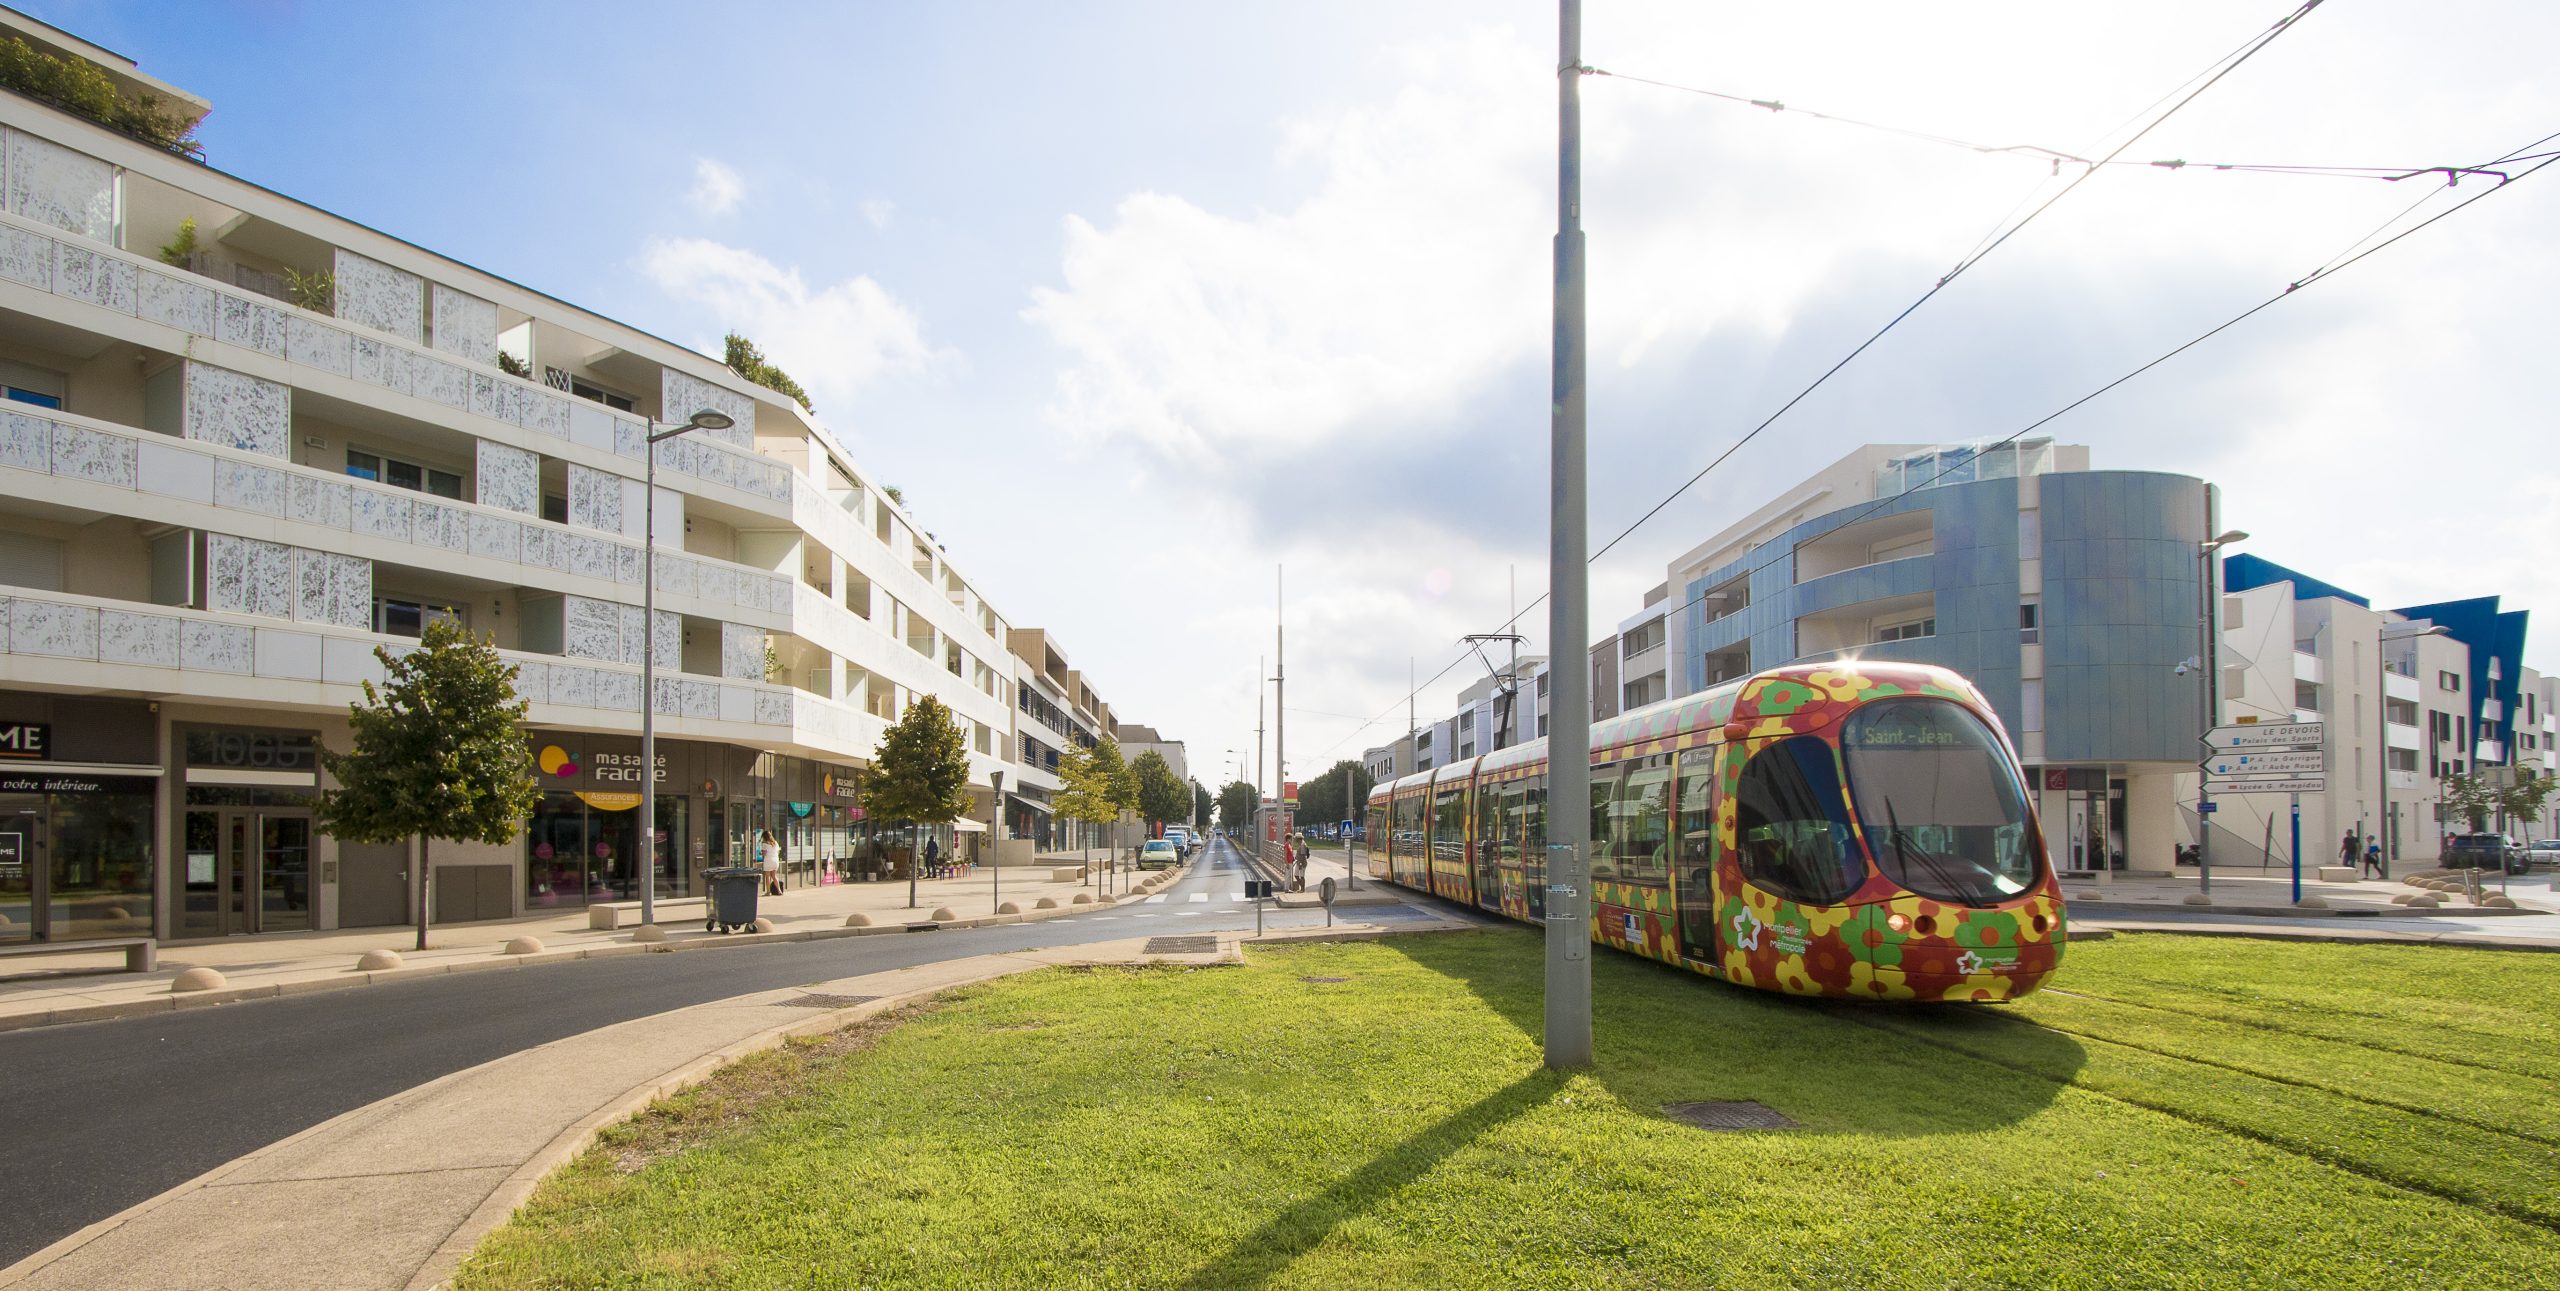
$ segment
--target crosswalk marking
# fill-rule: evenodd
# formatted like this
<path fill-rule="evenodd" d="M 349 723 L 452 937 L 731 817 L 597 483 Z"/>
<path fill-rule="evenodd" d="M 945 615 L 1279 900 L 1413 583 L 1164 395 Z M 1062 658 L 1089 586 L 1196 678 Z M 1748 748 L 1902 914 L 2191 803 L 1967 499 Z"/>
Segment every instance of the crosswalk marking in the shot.
<path fill-rule="evenodd" d="M 1141 912 L 1130 916 L 1133 918 L 1144 918 L 1161 917 L 1161 912 Z"/>
<path fill-rule="evenodd" d="M 1207 902 L 1210 898 L 1210 894 L 1205 892 L 1190 893 L 1187 899 L 1191 902 L 1196 903 Z"/>
<path fill-rule="evenodd" d="M 1167 894 L 1155 894 L 1144 898 L 1142 903 L 1147 904 L 1157 904 L 1164 903 L 1167 899 Z"/>
<path fill-rule="evenodd" d="M 1228 899 L 1236 901 L 1240 901 L 1248 899 L 1248 894 L 1240 890 L 1230 894 Z"/>

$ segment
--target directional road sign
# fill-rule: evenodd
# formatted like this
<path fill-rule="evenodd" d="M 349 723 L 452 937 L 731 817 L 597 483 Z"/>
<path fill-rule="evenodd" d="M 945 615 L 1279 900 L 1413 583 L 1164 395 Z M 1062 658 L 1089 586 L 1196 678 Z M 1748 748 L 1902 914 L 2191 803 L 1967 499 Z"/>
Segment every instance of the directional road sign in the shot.
<path fill-rule="evenodd" d="M 2205 738 L 2205 743 L 2218 750 L 2235 749 L 2277 749 L 2318 747 L 2324 742 L 2325 726 L 2319 722 L 2289 722 L 2227 725 L 2213 728 Z"/>
<path fill-rule="evenodd" d="M 2317 748 L 2218 752 L 2205 759 L 2207 773 L 2216 779 L 2218 788 L 2220 780 L 2235 777 L 2318 775 L 2326 771 L 2325 751 Z"/>
<path fill-rule="evenodd" d="M 2326 787 L 2325 777 L 2308 777 L 2215 781 L 2211 787 L 2215 794 L 2226 796 L 2238 794 L 2315 794 L 2324 792 Z"/>

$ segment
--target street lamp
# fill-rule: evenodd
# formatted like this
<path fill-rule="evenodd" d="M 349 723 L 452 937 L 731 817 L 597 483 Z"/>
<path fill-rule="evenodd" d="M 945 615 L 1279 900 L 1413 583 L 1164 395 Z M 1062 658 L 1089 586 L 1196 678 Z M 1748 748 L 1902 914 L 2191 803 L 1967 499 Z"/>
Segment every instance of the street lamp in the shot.
<path fill-rule="evenodd" d="M 995 913 L 1001 911 L 1001 875 L 999 851 L 1001 822 L 1003 815 L 1003 784 L 1006 772 L 995 769 L 991 774 L 991 803 L 988 842 L 988 859 L 994 890 Z"/>
<path fill-rule="evenodd" d="M 2447 628 L 2422 621 L 2383 624 L 2378 631 L 2377 654 L 2378 725 L 2377 730 L 2379 774 L 2376 827 L 2387 827 L 2391 813 L 2389 794 L 2389 770 L 2387 665 L 2382 646 L 2390 642 L 2451 635 Z M 2382 878 L 2388 880 L 2391 848 L 2384 848 L 2380 855 Z"/>
<path fill-rule="evenodd" d="M 2200 738 L 2208 738 L 2218 719 L 2218 649 L 2213 637 L 2213 604 L 2216 582 L 2212 575 L 2213 556 L 2224 548 L 2246 540 L 2249 536 L 2245 531 L 2229 530 L 2199 543 L 2200 581 L 2199 650 L 2196 659 L 2202 674 L 2200 692 Z M 2199 761 L 2197 791 L 2199 894 L 2210 904 L 2210 771 Z"/>
<path fill-rule="evenodd" d="M 654 610 L 654 547 L 655 451 L 659 441 L 697 430 L 724 430 L 736 425 L 733 417 L 707 407 L 694 412 L 686 422 L 662 429 L 654 419 L 647 421 L 644 516 L 644 638 L 643 649 L 641 826 L 644 840 L 640 922 L 645 926 L 654 923 L 654 883 L 657 860 L 655 813 L 654 692 L 655 633 Z M 679 840 L 669 839 L 671 847 L 680 846 Z"/>

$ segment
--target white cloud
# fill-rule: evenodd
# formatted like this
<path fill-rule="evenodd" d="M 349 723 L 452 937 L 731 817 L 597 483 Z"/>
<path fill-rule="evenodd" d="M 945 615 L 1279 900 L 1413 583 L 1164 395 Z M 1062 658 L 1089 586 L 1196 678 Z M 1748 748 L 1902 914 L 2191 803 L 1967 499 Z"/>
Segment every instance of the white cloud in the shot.
<path fill-rule="evenodd" d="M 796 377 L 821 407 L 846 400 L 860 388 L 886 375 L 922 373 L 953 354 L 928 344 L 917 315 L 866 274 L 812 290 L 797 269 L 779 266 L 755 252 L 697 238 L 653 240 L 644 250 L 639 265 L 649 280 L 672 296 L 697 306 L 721 328 L 732 328 L 751 337 L 768 357 Z"/>
<path fill-rule="evenodd" d="M 875 198 L 864 199 L 858 206 L 859 213 L 876 230 L 886 230 L 891 224 L 895 214 L 895 203 L 887 198 Z"/>
<path fill-rule="evenodd" d="M 712 158 L 702 157 L 696 159 L 693 185 L 685 197 L 698 213 L 708 216 L 728 215 L 738 209 L 745 195 L 745 185 L 739 174 L 732 168 Z"/>

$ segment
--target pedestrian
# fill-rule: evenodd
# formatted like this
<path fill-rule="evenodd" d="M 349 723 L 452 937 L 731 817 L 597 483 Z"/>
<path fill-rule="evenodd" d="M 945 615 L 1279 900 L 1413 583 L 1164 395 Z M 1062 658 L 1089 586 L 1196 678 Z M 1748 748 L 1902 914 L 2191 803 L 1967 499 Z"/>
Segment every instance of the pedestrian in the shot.
<path fill-rule="evenodd" d="M 765 895 L 778 896 L 783 893 L 781 848 L 777 839 L 769 829 L 759 830 L 756 844 L 758 865 L 764 873 Z"/>
<path fill-rule="evenodd" d="M 938 839 L 928 838 L 925 848 L 925 864 L 928 877 L 939 878 L 943 877 L 940 866 L 940 852 Z"/>
<path fill-rule="evenodd" d="M 2368 834 L 2363 859 L 2363 867 L 2359 872 L 2359 878 L 2367 869 L 2378 878 L 2388 878 L 2383 862 L 2382 850 L 2375 836 Z"/>
<path fill-rule="evenodd" d="M 2359 851 L 2355 834 L 2351 830 L 2344 835 L 2339 856 L 2339 864 L 2343 866 L 2352 866 L 2357 864 Z"/>

